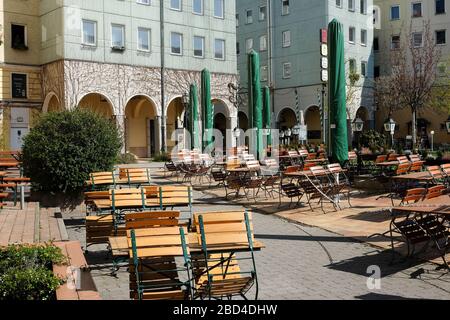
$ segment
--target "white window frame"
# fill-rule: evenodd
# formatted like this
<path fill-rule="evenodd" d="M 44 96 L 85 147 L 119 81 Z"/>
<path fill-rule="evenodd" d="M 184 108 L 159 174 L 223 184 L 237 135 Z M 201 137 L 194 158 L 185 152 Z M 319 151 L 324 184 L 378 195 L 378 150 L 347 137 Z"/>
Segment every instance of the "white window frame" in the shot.
<path fill-rule="evenodd" d="M 367 74 L 368 70 L 368 62 L 366 61 L 361 61 L 361 76 L 366 77 L 367 77 L 368 73 Z M 363 70 L 365 71 L 363 74 Z M 363 67 L 364 65 L 364 69 Z"/>
<path fill-rule="evenodd" d="M 412 2 L 411 5 L 411 17 L 414 18 L 422 18 L 423 16 L 423 12 L 424 14 L 423 9 L 424 9 L 423 7 L 423 3 L 420 1 L 415 1 L 417 2 Z M 415 4 L 420 4 L 421 8 L 421 15 L 416 17 L 414 15 L 414 11 L 413 9 Z"/>
<path fill-rule="evenodd" d="M 367 0 L 360 0 L 360 10 L 360 14 L 367 15 Z M 363 4 L 363 6 L 361 6 L 362 2 Z"/>
<path fill-rule="evenodd" d="M 400 5 L 397 4 L 395 5 L 390 6 L 390 20 L 392 21 L 396 21 L 401 19 L 401 9 Z M 397 9 L 398 7 L 399 17 L 394 19 L 392 13 L 392 9 L 396 7 Z"/>
<path fill-rule="evenodd" d="M 113 42 L 113 28 L 116 27 L 120 27 L 122 32 L 122 44 L 123 45 L 119 46 L 125 48 L 125 25 L 121 24 L 113 23 L 111 23 L 111 47 L 115 47 L 114 43 Z"/>
<path fill-rule="evenodd" d="M 349 30 L 348 34 L 349 32 L 348 40 L 350 44 L 355 44 L 356 42 L 356 28 L 354 26 L 350 26 L 348 30 Z M 353 29 L 353 40 L 351 40 L 351 36 L 352 32 L 351 32 Z"/>
<path fill-rule="evenodd" d="M 341 8 L 343 7 L 343 0 L 339 0 L 336 0 L 336 7 Z M 339 5 L 338 2 L 338 1 L 339 1 Z"/>
<path fill-rule="evenodd" d="M 259 36 L 259 51 L 267 51 L 268 42 L 268 38 L 266 34 Z M 265 43 L 265 45 L 263 48 L 262 43 Z M 264 42 L 261 40 L 265 39 L 265 42 Z"/>
<path fill-rule="evenodd" d="M 178 0 L 179 2 L 179 6 L 178 8 L 174 7 L 172 7 L 172 0 L 169 0 L 169 9 L 177 11 L 182 11 L 182 0 Z"/>
<path fill-rule="evenodd" d="M 261 5 L 263 6 L 259 6 L 258 11 L 258 21 L 265 21 L 267 18 L 267 6 L 265 5 Z M 264 8 L 265 8 L 264 19 L 261 19 L 261 9 Z"/>
<path fill-rule="evenodd" d="M 151 0 L 136 0 L 136 3 L 139 4 L 147 5 L 151 5 Z"/>
<path fill-rule="evenodd" d="M 219 0 L 217 1 L 221 1 L 222 5 L 222 10 L 221 14 L 222 14 L 221 16 L 217 16 L 216 13 L 215 7 L 216 3 L 217 0 L 213 0 L 213 15 L 215 18 L 224 19 L 225 15 L 225 1 L 223 0 Z"/>
<path fill-rule="evenodd" d="M 193 56 L 196 58 L 202 58 L 202 60 L 205 56 L 205 37 L 203 36 L 194 36 L 193 39 Z M 195 55 L 195 39 L 197 38 L 201 38 L 202 40 L 202 54 L 201 56 Z"/>
<path fill-rule="evenodd" d="M 194 1 L 195 1 L 197 0 L 192 0 L 192 13 L 196 15 L 204 15 L 204 0 L 199 0 L 201 3 L 201 12 L 199 13 L 200 12 L 195 12 L 194 10 L 195 6 L 194 5 Z"/>
<path fill-rule="evenodd" d="M 360 32 L 360 41 L 362 46 L 367 46 L 368 36 L 368 31 L 365 29 L 361 29 Z M 364 40 L 365 40 L 363 43 L 363 34 L 365 35 Z"/>
<path fill-rule="evenodd" d="M 137 49 L 138 51 L 147 52 L 151 52 L 151 30 L 150 28 L 142 27 L 138 27 L 137 34 Z M 139 38 L 140 31 L 144 31 L 147 32 L 148 38 L 148 44 L 149 48 L 147 49 L 140 48 L 140 44 L 139 42 L 140 36 Z"/>
<path fill-rule="evenodd" d="M 285 79 L 290 79 L 292 76 L 292 63 L 290 62 L 284 62 L 282 66 L 282 78 Z M 288 75 L 287 76 L 285 72 L 286 70 L 286 66 L 289 66 L 290 70 L 290 74 Z"/>
<path fill-rule="evenodd" d="M 423 34 L 423 32 L 413 32 L 412 35 L 412 40 L 413 44 L 412 42 L 414 48 L 419 48 L 423 47 L 424 43 Z M 421 36 L 421 42 L 419 46 L 416 46 L 415 37 L 415 35 L 417 35 L 420 34 Z"/>
<path fill-rule="evenodd" d="M 245 24 L 252 24 L 253 22 L 253 10 L 251 9 L 247 9 L 245 10 L 246 16 Z M 249 16 L 248 14 L 250 11 L 251 15 Z M 251 21 L 249 23 L 249 17 Z"/>
<path fill-rule="evenodd" d="M 353 12 L 355 12 L 355 0 L 348 0 L 348 11 Z M 352 6 L 351 8 L 350 4 L 351 2 Z"/>
<path fill-rule="evenodd" d="M 217 60 L 224 61 L 226 56 L 226 43 L 225 39 L 216 38 L 215 40 L 214 38 L 214 51 L 213 49 L 214 59 Z M 216 41 L 221 41 L 222 45 L 222 53 L 223 57 L 221 58 L 217 58 L 216 55 Z"/>
<path fill-rule="evenodd" d="M 447 2 L 446 4 L 445 0 L 444 1 L 444 12 L 441 13 L 437 13 L 436 7 L 437 1 L 438 0 L 435 0 L 434 3 L 434 7 L 435 15 L 442 15 L 447 13 Z"/>
<path fill-rule="evenodd" d="M 447 29 L 438 29 L 440 30 L 435 30 L 436 45 L 441 46 L 445 46 L 447 43 Z M 438 32 L 442 32 L 442 30 L 445 34 L 445 36 L 444 43 L 438 44 L 437 41 L 437 34 Z"/>
<path fill-rule="evenodd" d="M 176 32 L 174 31 L 170 33 L 170 53 L 173 55 L 182 56 L 183 54 L 183 34 L 178 32 Z M 173 53 L 172 38 L 173 35 L 179 35 L 180 37 L 180 53 L 174 52 Z"/>
<path fill-rule="evenodd" d="M 291 32 L 290 30 L 286 30 L 282 32 L 282 47 L 285 48 L 290 47 L 291 45 Z M 285 35 L 289 34 L 287 35 L 289 35 L 289 41 L 285 41 Z"/>
<path fill-rule="evenodd" d="M 390 49 L 393 50 L 399 50 L 401 46 L 401 39 L 400 35 L 391 35 L 390 40 Z M 398 37 L 399 38 L 398 45 L 400 47 L 393 47 L 394 43 L 393 39 L 394 37 Z"/>
<path fill-rule="evenodd" d="M 282 4 L 281 2 L 281 14 L 282 16 L 289 15 L 290 11 L 290 4 L 289 0 L 281 0 Z M 287 6 L 285 6 L 285 2 L 287 2 Z M 284 9 L 287 8 L 287 10 Z"/>
<path fill-rule="evenodd" d="M 97 21 L 93 20 L 86 19 L 82 19 L 82 44 L 86 46 L 90 46 L 95 47 L 97 46 Z M 84 22 L 93 23 L 94 27 L 94 42 L 92 43 L 86 42 L 84 30 Z"/>
<path fill-rule="evenodd" d="M 245 41 L 245 49 L 248 54 L 251 50 L 252 50 L 254 45 L 253 40 L 253 38 L 247 38 Z M 251 47 L 248 46 L 248 45 L 251 41 Z"/>

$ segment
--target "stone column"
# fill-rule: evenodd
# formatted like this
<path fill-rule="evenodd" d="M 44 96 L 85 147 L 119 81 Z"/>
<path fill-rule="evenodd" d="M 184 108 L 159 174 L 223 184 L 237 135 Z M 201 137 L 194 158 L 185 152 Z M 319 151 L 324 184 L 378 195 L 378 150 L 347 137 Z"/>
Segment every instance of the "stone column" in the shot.
<path fill-rule="evenodd" d="M 126 140 L 125 121 L 125 115 L 117 115 L 115 116 L 116 122 L 116 124 L 120 134 L 122 135 L 122 146 L 121 153 L 125 153 L 126 151 Z"/>

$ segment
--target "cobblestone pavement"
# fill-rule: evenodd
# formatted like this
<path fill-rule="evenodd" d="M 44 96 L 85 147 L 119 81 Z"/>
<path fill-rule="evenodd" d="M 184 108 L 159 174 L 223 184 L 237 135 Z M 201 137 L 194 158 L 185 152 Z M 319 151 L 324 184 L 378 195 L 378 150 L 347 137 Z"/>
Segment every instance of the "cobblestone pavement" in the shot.
<path fill-rule="evenodd" d="M 273 216 L 255 213 L 254 218 L 255 237 L 264 243 L 266 248 L 256 254 L 256 259 L 259 283 L 259 299 L 418 299 L 450 299 L 450 274 L 442 270 L 436 270 L 436 265 L 413 260 L 403 261 L 398 257 L 394 264 L 390 265 L 392 255 L 390 251 L 381 251 L 352 239 L 340 236 L 321 229 L 294 224 Z M 122 267 L 116 277 L 111 276 L 111 260 L 107 257 L 106 245 L 98 245 L 89 247 L 89 252 L 86 256 L 91 266 L 91 272 L 98 289 L 103 299 L 128 299 L 128 273 L 126 267 Z M 81 207 L 69 213 L 65 213 L 65 222 L 71 240 L 80 240 L 84 246 L 84 216 Z M 194 197 L 199 203 L 194 206 L 196 211 L 213 211 L 237 209 L 240 207 L 195 191 Z M 374 283 L 368 278 L 372 273 L 366 273 L 370 266 L 378 266 L 381 271 L 380 289 L 369 289 L 368 284 Z M 423 268 L 423 274 L 415 280 L 409 275 Z"/>

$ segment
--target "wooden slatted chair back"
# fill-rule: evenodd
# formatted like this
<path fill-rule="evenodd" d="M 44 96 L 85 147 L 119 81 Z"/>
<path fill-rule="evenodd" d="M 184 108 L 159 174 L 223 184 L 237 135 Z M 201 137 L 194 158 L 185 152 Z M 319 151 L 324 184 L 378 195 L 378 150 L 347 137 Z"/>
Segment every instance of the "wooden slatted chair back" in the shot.
<path fill-rule="evenodd" d="M 121 182 L 124 182 L 130 184 L 150 184 L 151 182 L 151 176 L 150 169 L 148 168 L 123 168 L 119 169 L 119 176 L 121 180 Z"/>
<path fill-rule="evenodd" d="M 424 188 L 413 188 L 415 189 L 410 189 L 406 191 L 405 195 L 402 197 L 401 204 L 408 204 L 411 202 L 415 203 L 423 199 L 426 193 L 426 189 Z"/>
<path fill-rule="evenodd" d="M 182 282 L 179 276 L 179 272 L 186 271 L 189 279 L 189 269 L 184 266 L 179 266 L 175 259 L 178 257 L 183 257 L 186 265 L 188 261 L 189 251 L 187 244 L 188 233 L 186 228 L 172 227 L 161 227 L 157 228 L 135 229 L 127 230 L 127 237 L 131 258 L 129 267 L 130 277 L 130 297 L 135 299 L 152 300 L 183 300 L 189 297 L 190 291 L 186 286 L 190 287 L 189 281 Z"/>
<path fill-rule="evenodd" d="M 399 163 L 395 171 L 395 175 L 402 175 L 408 173 L 409 169 L 411 165 L 408 160 L 408 162 L 404 163 Z"/>
<path fill-rule="evenodd" d="M 231 159 L 233 160 L 228 160 L 226 164 L 226 168 L 227 170 L 230 169 L 239 168 L 241 165 L 241 163 L 239 159 Z"/>
<path fill-rule="evenodd" d="M 324 176 L 328 174 L 328 171 L 322 166 L 316 166 L 318 165 L 314 166 L 309 169 L 313 174 L 313 175 L 318 176 Z"/>
<path fill-rule="evenodd" d="M 305 158 L 307 158 L 309 154 L 309 152 L 305 149 L 299 149 L 298 152 L 299 155 Z"/>
<path fill-rule="evenodd" d="M 340 164 L 338 163 L 332 163 L 334 164 L 329 164 L 328 163 L 327 168 L 330 173 L 339 173 L 343 172 L 343 170 Z"/>
<path fill-rule="evenodd" d="M 116 182 L 116 178 L 113 172 L 93 172 L 95 173 L 90 173 L 90 179 L 86 183 L 92 187 L 94 189 L 98 186 L 107 186 L 111 185 L 114 186 Z"/>
<path fill-rule="evenodd" d="M 253 161 L 247 161 L 246 163 L 246 167 L 251 171 L 259 171 L 261 169 L 259 161 L 255 160 L 251 160 Z"/>
<path fill-rule="evenodd" d="M 349 161 L 356 161 L 357 159 L 357 155 L 355 151 L 352 151 L 348 152 L 348 157 Z"/>
<path fill-rule="evenodd" d="M 294 158 L 298 156 L 298 152 L 294 150 L 290 150 L 289 149 L 288 154 L 290 157 L 294 157 Z"/>
<path fill-rule="evenodd" d="M 431 187 L 426 190 L 426 193 L 424 197 L 424 201 L 425 199 L 427 200 L 435 198 L 441 196 L 446 189 L 444 185 L 438 185 Z"/>
<path fill-rule="evenodd" d="M 242 157 L 243 162 L 246 162 L 255 161 L 255 158 L 253 154 L 242 154 L 241 159 Z"/>
<path fill-rule="evenodd" d="M 450 163 L 446 164 L 441 165 L 441 169 L 442 173 L 448 177 L 450 177 Z"/>
<path fill-rule="evenodd" d="M 421 155 L 415 154 L 410 154 L 409 157 L 409 159 L 411 162 L 422 161 L 421 157 L 419 156 Z"/>
<path fill-rule="evenodd" d="M 179 226 L 180 211 L 148 211 L 146 212 L 130 213 L 126 214 L 125 219 L 125 226 L 126 230 L 137 229 L 151 228 L 158 227 L 164 227 Z"/>
<path fill-rule="evenodd" d="M 306 159 L 307 160 L 312 160 L 316 159 L 317 155 L 316 153 L 308 153 L 308 155 Z"/>
<path fill-rule="evenodd" d="M 317 166 L 319 164 L 316 162 L 308 162 L 306 163 L 305 163 L 303 167 L 303 171 L 308 171 L 313 167 Z"/>
<path fill-rule="evenodd" d="M 159 190 L 159 195 L 161 207 L 172 206 L 192 206 L 192 191 L 191 187 L 187 186 L 179 185 L 174 186 L 160 186 L 158 192 Z"/>
<path fill-rule="evenodd" d="M 428 166 L 427 168 L 427 172 L 435 179 L 440 179 L 442 178 L 442 174 L 441 169 L 439 166 Z"/>
<path fill-rule="evenodd" d="M 267 167 L 277 167 L 278 165 L 277 161 L 275 159 L 271 158 L 268 158 L 264 160 L 263 164 Z"/>
<path fill-rule="evenodd" d="M 381 163 L 387 161 L 388 156 L 386 155 L 381 155 L 377 156 L 377 157 L 375 161 L 375 163 Z"/>
<path fill-rule="evenodd" d="M 409 163 L 409 161 L 407 157 L 405 156 L 399 156 L 398 158 L 397 156 L 397 161 L 400 163 Z"/>
<path fill-rule="evenodd" d="M 228 212 L 218 212 L 196 213 L 194 215 L 194 227 L 197 233 L 199 244 L 200 246 L 202 243 L 202 237 L 200 225 L 200 217 L 203 218 L 204 239 L 207 246 L 216 245 L 237 244 L 246 246 L 250 246 L 249 239 L 249 235 L 254 242 L 252 218 L 252 213 L 247 211 L 248 219 L 248 231 L 244 211 L 230 211 Z"/>
<path fill-rule="evenodd" d="M 143 189 L 139 188 L 123 188 L 125 189 L 113 190 L 115 189 L 109 191 L 109 195 L 111 204 L 113 211 L 117 210 L 130 209 L 145 209 L 145 193 Z"/>
<path fill-rule="evenodd" d="M 387 160 L 388 161 L 393 161 L 397 160 L 397 159 L 400 155 L 393 153 L 392 153 L 388 155 Z"/>
<path fill-rule="evenodd" d="M 300 168 L 299 166 L 290 166 L 286 168 L 284 172 L 284 173 L 288 173 L 297 172 L 301 169 Z"/>

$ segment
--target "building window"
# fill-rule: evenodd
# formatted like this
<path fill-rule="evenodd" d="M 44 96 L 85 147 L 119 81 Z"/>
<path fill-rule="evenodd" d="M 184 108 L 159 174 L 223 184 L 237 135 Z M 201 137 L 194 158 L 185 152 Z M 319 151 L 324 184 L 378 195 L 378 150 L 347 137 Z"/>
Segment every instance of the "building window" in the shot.
<path fill-rule="evenodd" d="M 435 0 L 435 13 L 438 14 L 445 14 L 445 0 Z"/>
<path fill-rule="evenodd" d="M 240 43 L 238 42 L 236 42 L 236 54 L 239 55 L 240 53 Z"/>
<path fill-rule="evenodd" d="M 193 13 L 196 14 L 202 15 L 203 13 L 203 0 L 191 0 L 194 2 L 192 3 L 193 9 Z"/>
<path fill-rule="evenodd" d="M 260 80 L 263 81 L 267 81 L 268 79 L 268 67 L 266 66 L 261 66 L 260 69 L 260 78 L 261 76 Z"/>
<path fill-rule="evenodd" d="M 367 63 L 366 61 L 362 61 L 361 64 L 361 75 L 365 77 L 366 75 L 367 77 Z"/>
<path fill-rule="evenodd" d="M 181 0 L 170 0 L 170 9 L 175 10 L 181 11 Z"/>
<path fill-rule="evenodd" d="M 282 0 L 282 15 L 288 15 L 289 13 L 289 0 Z"/>
<path fill-rule="evenodd" d="M 113 24 L 112 23 L 111 30 L 111 44 L 113 48 L 122 49 L 125 47 L 124 39 L 125 33 L 125 28 L 123 25 Z"/>
<path fill-rule="evenodd" d="M 415 2 L 417 3 L 412 3 L 412 17 L 416 18 L 418 17 L 422 17 L 422 3 L 420 2 Z"/>
<path fill-rule="evenodd" d="M 364 46 L 368 45 L 367 44 L 367 30 L 363 29 L 361 31 L 361 44 Z"/>
<path fill-rule="evenodd" d="M 27 45 L 27 41 L 26 28 L 24 25 L 12 24 L 11 27 L 11 41 L 12 39 L 11 47 L 14 49 L 18 49 L 23 50 L 28 49 Z"/>
<path fill-rule="evenodd" d="M 360 13 L 365 15 L 366 13 L 367 15 L 367 0 L 360 0 Z"/>
<path fill-rule="evenodd" d="M 442 45 L 446 44 L 446 30 L 437 30 L 436 33 L 436 44 L 438 45 Z"/>
<path fill-rule="evenodd" d="M 283 78 L 286 79 L 291 78 L 291 63 L 289 62 L 285 63 L 283 63 Z"/>
<path fill-rule="evenodd" d="M 25 74 L 13 73 L 11 75 L 11 82 L 12 98 L 26 99 L 27 97 L 27 75 Z"/>
<path fill-rule="evenodd" d="M 136 1 L 139 5 L 140 4 L 150 5 L 150 3 L 151 5 L 150 0 L 138 0 Z"/>
<path fill-rule="evenodd" d="M 349 42 L 354 44 L 355 42 L 356 33 L 355 35 L 356 30 L 355 32 L 355 27 L 349 27 Z"/>
<path fill-rule="evenodd" d="M 252 38 L 248 38 L 247 40 L 246 38 L 246 49 L 247 53 L 250 52 L 253 48 L 253 40 Z"/>
<path fill-rule="evenodd" d="M 356 60 L 354 59 L 350 59 L 349 62 L 349 70 L 350 74 L 355 74 L 356 72 Z"/>
<path fill-rule="evenodd" d="M 266 18 L 267 11 L 267 7 L 265 6 L 260 6 L 259 9 L 259 21 L 264 21 Z"/>
<path fill-rule="evenodd" d="M 342 0 L 336 0 L 336 6 L 340 8 L 342 8 Z"/>
<path fill-rule="evenodd" d="M 348 0 L 348 10 L 351 11 L 355 11 L 355 6 L 354 1 L 356 0 Z"/>
<path fill-rule="evenodd" d="M 380 76 L 380 66 L 375 66 L 374 69 L 374 78 L 379 78 Z"/>
<path fill-rule="evenodd" d="M 239 27 L 239 14 L 236 14 L 236 27 Z"/>
<path fill-rule="evenodd" d="M 374 51 L 378 51 L 379 49 L 379 40 L 376 36 L 374 39 L 373 46 Z"/>
<path fill-rule="evenodd" d="M 414 32 L 412 35 L 413 47 L 415 48 L 422 47 L 423 40 L 423 36 L 422 32 Z"/>
<path fill-rule="evenodd" d="M 400 18 L 400 6 L 396 5 L 397 6 L 391 6 L 390 11 L 390 19 L 393 20 L 399 20 Z"/>
<path fill-rule="evenodd" d="M 246 24 L 250 24 L 254 22 L 253 21 L 252 10 L 246 10 Z"/>
<path fill-rule="evenodd" d="M 396 50 L 400 49 L 400 36 L 398 35 L 393 35 L 391 38 L 391 50 Z"/>
<path fill-rule="evenodd" d="M 182 34 L 174 32 L 173 33 L 172 31 L 170 40 L 171 42 L 171 53 L 177 55 L 182 55 Z"/>
<path fill-rule="evenodd" d="M 151 36 L 151 32 L 150 29 L 138 27 L 138 50 L 143 51 L 150 51 Z"/>
<path fill-rule="evenodd" d="M 219 18 L 224 18 L 224 0 L 214 0 L 214 17 Z"/>
<path fill-rule="evenodd" d="M 214 50 L 214 57 L 215 59 L 224 60 L 225 58 L 225 40 L 219 39 L 215 39 Z"/>
<path fill-rule="evenodd" d="M 282 47 L 287 47 L 291 46 L 291 35 L 290 30 L 287 30 L 282 32 Z"/>
<path fill-rule="evenodd" d="M 266 51 L 267 49 L 267 35 L 262 35 L 259 40 L 260 42 L 260 51 Z"/>
<path fill-rule="evenodd" d="M 203 58 L 204 56 L 204 50 L 205 38 L 200 36 L 194 36 L 194 57 Z"/>
<path fill-rule="evenodd" d="M 82 21 L 83 27 L 82 25 L 83 30 L 82 39 L 83 44 L 88 45 L 94 46 L 96 45 L 96 41 L 97 23 L 94 21 L 84 20 Z"/>

